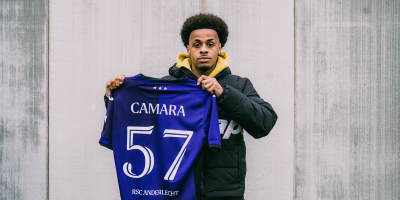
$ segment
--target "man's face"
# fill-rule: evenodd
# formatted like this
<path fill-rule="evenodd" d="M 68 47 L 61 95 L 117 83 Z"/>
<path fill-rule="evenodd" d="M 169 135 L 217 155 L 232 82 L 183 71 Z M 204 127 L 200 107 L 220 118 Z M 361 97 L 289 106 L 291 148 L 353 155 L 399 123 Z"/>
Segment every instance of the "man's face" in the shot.
<path fill-rule="evenodd" d="M 191 70 L 199 70 L 205 72 L 214 70 L 218 56 L 221 50 L 221 45 L 219 41 L 218 35 L 216 31 L 211 29 L 199 29 L 191 32 L 189 40 L 189 44 L 187 47 L 187 52 L 191 57 L 192 63 L 192 67 L 197 68 Z"/>

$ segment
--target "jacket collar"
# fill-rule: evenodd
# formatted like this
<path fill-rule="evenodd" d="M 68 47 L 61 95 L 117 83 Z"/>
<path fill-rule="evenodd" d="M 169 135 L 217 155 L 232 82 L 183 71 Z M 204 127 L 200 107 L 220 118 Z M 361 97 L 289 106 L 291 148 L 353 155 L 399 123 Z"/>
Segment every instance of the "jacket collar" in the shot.
<path fill-rule="evenodd" d="M 181 78 L 184 76 L 185 76 L 193 80 L 197 80 L 198 79 L 197 77 L 192 71 L 185 67 L 181 67 L 179 68 L 177 67 L 177 63 L 176 63 L 171 67 L 169 69 L 169 75 L 174 77 L 177 78 Z M 226 67 L 215 76 L 216 80 L 217 79 L 226 75 L 231 74 L 231 71 L 229 67 Z"/>
<path fill-rule="evenodd" d="M 209 74 L 209 77 L 215 77 L 220 73 L 226 68 L 229 66 L 229 57 L 227 53 L 225 52 L 221 52 L 218 56 L 216 63 L 215 69 Z M 191 67 L 192 63 L 191 58 L 189 55 L 182 53 L 177 56 L 176 63 L 176 67 L 179 68 L 185 68 L 189 70 L 190 71 L 192 71 Z"/>

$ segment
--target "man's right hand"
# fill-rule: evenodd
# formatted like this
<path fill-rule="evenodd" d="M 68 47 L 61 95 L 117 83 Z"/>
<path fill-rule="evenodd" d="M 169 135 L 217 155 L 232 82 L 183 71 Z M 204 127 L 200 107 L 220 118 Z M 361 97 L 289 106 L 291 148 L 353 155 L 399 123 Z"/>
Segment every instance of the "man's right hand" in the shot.
<path fill-rule="evenodd" d="M 111 90 L 113 90 L 117 88 L 124 82 L 125 76 L 124 74 L 121 74 L 120 77 L 117 77 L 113 79 L 110 79 L 106 84 L 106 96 L 109 97 Z"/>

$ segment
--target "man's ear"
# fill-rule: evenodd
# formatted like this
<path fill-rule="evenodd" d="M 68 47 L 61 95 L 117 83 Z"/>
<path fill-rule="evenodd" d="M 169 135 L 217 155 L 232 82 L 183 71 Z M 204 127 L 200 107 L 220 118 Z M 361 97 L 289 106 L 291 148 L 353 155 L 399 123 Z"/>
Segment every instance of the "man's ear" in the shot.
<path fill-rule="evenodd" d="M 219 43 L 219 53 L 221 53 L 222 47 L 221 48 L 221 43 Z"/>
<path fill-rule="evenodd" d="M 187 47 L 187 54 L 190 55 L 190 49 L 188 44 Z"/>

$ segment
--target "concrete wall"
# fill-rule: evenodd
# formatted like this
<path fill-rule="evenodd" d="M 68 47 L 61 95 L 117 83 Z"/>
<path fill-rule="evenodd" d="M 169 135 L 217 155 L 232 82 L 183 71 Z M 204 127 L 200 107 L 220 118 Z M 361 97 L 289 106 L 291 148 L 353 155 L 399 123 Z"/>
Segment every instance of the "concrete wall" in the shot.
<path fill-rule="evenodd" d="M 294 88 L 294 44 L 293 31 L 294 16 L 293 9 L 294 1 L 256 1 L 228 0 L 226 1 L 207 1 L 208 11 L 217 15 L 226 20 L 229 27 L 230 35 L 224 49 L 230 57 L 230 67 L 233 74 L 249 78 L 257 91 L 264 100 L 270 103 L 278 114 L 278 121 L 274 128 L 267 137 L 256 140 L 246 133 L 245 138 L 247 149 L 247 170 L 245 199 L 293 199 L 293 193 L 293 134 L 294 96 L 293 92 Z"/>
<path fill-rule="evenodd" d="M 296 1 L 295 36 L 295 139 L 295 199 L 400 199 L 400 138 L 399 134 L 400 100 L 400 1 L 326 1 L 310 0 L 308 1 Z"/>
<path fill-rule="evenodd" d="M 246 141 L 248 148 L 248 172 L 246 198 L 251 199 L 269 198 L 274 199 L 290 199 L 293 195 L 293 175 L 292 171 L 293 155 L 293 46 L 293 2 L 289 1 L 277 3 L 260 1 L 251 4 L 240 1 L 170 1 L 162 3 L 147 1 L 50 1 L 50 8 L 50 90 L 50 199 L 117 199 L 119 194 L 112 152 L 98 144 L 105 111 L 103 99 L 106 81 L 123 73 L 130 76 L 140 73 L 156 77 L 168 75 L 168 68 L 174 64 L 178 54 L 186 52 L 179 35 L 180 29 L 185 19 L 201 11 L 216 13 L 226 20 L 230 28 L 230 36 L 224 49 L 230 56 L 231 68 L 234 74 L 249 77 L 262 97 L 273 105 L 279 114 L 279 123 L 266 139 L 255 140 L 246 134 Z M 277 22 L 274 18 L 281 18 L 282 22 Z M 260 43 L 257 38 L 264 38 Z"/>
<path fill-rule="evenodd" d="M 158 9 L 154 9 L 154 5 L 142 2 L 124 1 L 55 1 L 50 3 L 50 13 L 55 13 L 50 20 L 50 49 L 52 53 L 50 59 L 50 116 L 50 131 L 52 136 L 50 140 L 50 199 L 118 199 L 119 195 L 112 151 L 100 146 L 98 142 L 102 127 L 105 110 L 103 99 L 106 80 L 124 73 L 130 76 L 141 72 L 150 76 L 160 77 L 166 73 L 166 67 L 172 64 L 174 57 L 165 60 L 164 52 L 178 53 L 181 46 L 171 44 L 179 42 L 179 38 L 172 37 L 172 34 L 179 34 L 178 30 L 162 25 L 171 19 L 185 18 L 179 11 L 178 3 L 165 11 L 173 15 L 169 18 L 165 17 L 165 13 L 157 14 L 166 5 L 159 5 Z M 163 33 L 169 34 L 162 39 Z M 160 44 L 160 49 L 155 48 Z"/>
<path fill-rule="evenodd" d="M 159 1 L 125 0 L 18 1 L 2 0 L 0 4 L 1 113 L 0 128 L 0 199 L 119 199 L 119 193 L 112 152 L 98 144 L 105 112 L 103 97 L 106 81 L 123 73 L 130 76 L 140 73 L 155 77 L 166 76 L 168 67 L 174 63 L 177 54 L 186 52 L 179 35 L 181 25 L 187 17 L 200 12 L 214 13 L 225 19 L 231 34 L 224 49 L 230 56 L 230 66 L 233 73 L 250 79 L 262 98 L 272 104 L 279 116 L 278 123 L 268 137 L 257 140 L 246 134 L 248 170 L 246 181 L 245 199 L 399 199 L 400 171 L 399 105 L 400 19 L 398 1 L 326 1 L 308 0 L 296 1 L 184 0 Z"/>
<path fill-rule="evenodd" d="M 48 187 L 48 88 L 48 1 L 34 0 L 26 1 L 4 0 L 0 2 L 0 92 L 0 168 L 0 199 L 46 199 Z"/>

